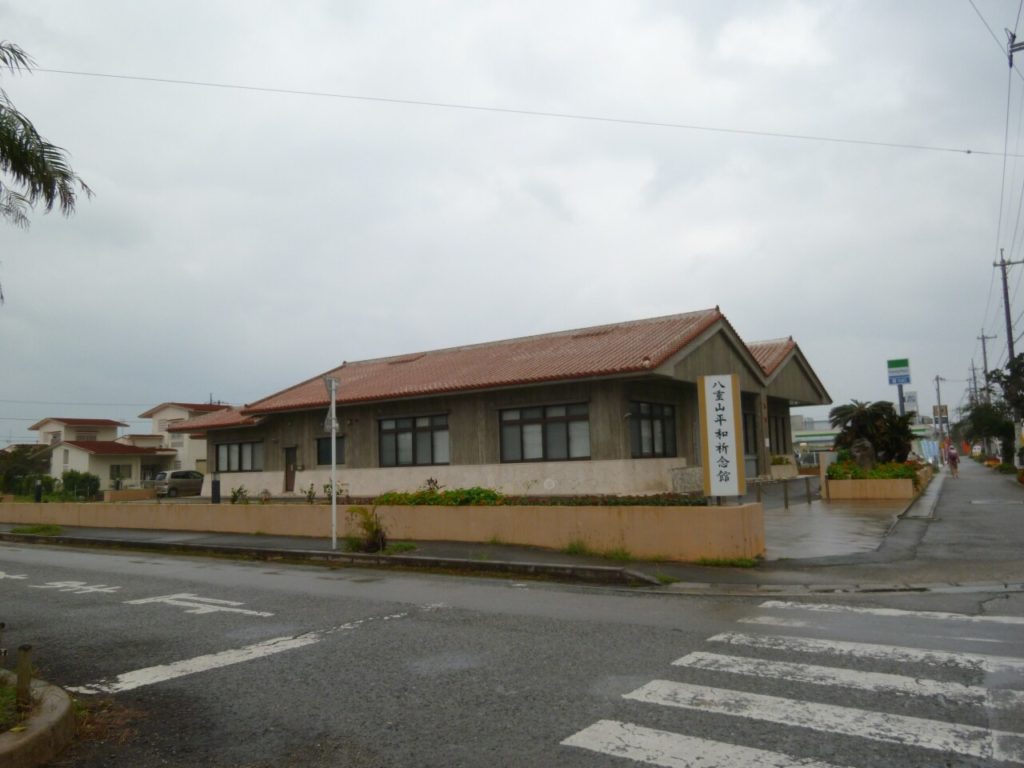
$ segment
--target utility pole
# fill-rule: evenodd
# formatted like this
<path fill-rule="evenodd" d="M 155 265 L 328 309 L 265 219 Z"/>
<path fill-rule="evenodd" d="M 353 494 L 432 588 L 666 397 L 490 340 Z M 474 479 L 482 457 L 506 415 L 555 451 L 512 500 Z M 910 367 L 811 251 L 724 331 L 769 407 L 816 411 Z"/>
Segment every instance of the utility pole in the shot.
<path fill-rule="evenodd" d="M 1006 261 L 1004 254 L 1004 249 L 1000 248 L 1000 253 L 1001 257 L 999 262 L 995 262 L 992 266 L 1001 268 L 1005 320 L 1007 336 L 1008 362 L 1013 360 L 1015 356 L 1013 341 L 1013 332 L 1009 302 L 1007 271 L 1007 266 L 1023 264 L 1024 261 Z"/>
<path fill-rule="evenodd" d="M 972 384 L 970 390 L 970 400 L 972 407 L 977 404 L 979 400 L 978 393 L 978 386 L 976 372 L 976 368 L 972 357 L 971 366 L 971 380 Z"/>
<path fill-rule="evenodd" d="M 942 377 L 937 374 L 935 377 L 937 404 L 937 416 L 939 427 L 939 433 L 940 463 L 944 463 L 944 454 L 943 450 L 944 436 L 944 431 L 942 410 L 941 391 L 940 382 L 946 380 Z"/>
<path fill-rule="evenodd" d="M 990 339 L 996 339 L 996 335 L 987 336 L 982 328 L 981 336 L 977 337 L 982 343 L 983 355 L 983 374 L 985 383 L 984 400 L 986 404 L 990 404 L 990 393 L 989 370 L 987 359 L 987 348 L 986 341 Z"/>

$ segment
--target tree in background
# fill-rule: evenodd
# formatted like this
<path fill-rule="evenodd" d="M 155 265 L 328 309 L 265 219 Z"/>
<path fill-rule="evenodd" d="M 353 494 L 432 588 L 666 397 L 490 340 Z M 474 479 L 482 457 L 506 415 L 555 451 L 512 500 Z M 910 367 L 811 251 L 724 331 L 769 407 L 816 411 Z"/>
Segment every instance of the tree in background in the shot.
<path fill-rule="evenodd" d="M 999 386 L 1002 391 L 1003 400 L 1011 411 L 1008 415 L 1011 420 L 1018 420 L 1024 416 L 1024 354 L 1014 356 L 1004 369 L 989 372 L 989 380 Z"/>
<path fill-rule="evenodd" d="M 8 451 L 0 452 L 0 491 L 11 493 L 28 493 L 22 481 L 48 473 L 50 468 L 50 459 L 48 447 L 35 445 L 29 446 L 19 445 Z"/>
<path fill-rule="evenodd" d="M 882 462 L 904 462 L 909 455 L 914 437 L 911 427 L 911 416 L 899 416 L 892 402 L 878 401 L 871 403 L 854 400 L 849 404 L 838 406 L 831 410 L 829 416 L 831 426 L 840 430 L 835 442 L 836 449 L 849 449 L 857 454 L 859 445 L 869 444 L 875 455 Z"/>
<path fill-rule="evenodd" d="M 74 212 L 78 191 L 91 197 L 92 191 L 72 169 L 64 150 L 50 143 L 41 136 L 28 118 L 17 110 L 4 90 L 0 87 L 0 217 L 18 226 L 28 227 L 28 211 L 42 201 L 45 212 L 50 212 L 56 204 L 62 214 L 69 216 Z M 0 70 L 6 69 L 13 74 L 32 71 L 33 61 L 19 46 L 6 41 L 0 41 Z M 0 290 L 0 303 L 4 297 Z"/>
<path fill-rule="evenodd" d="M 1014 425 L 1006 406 L 1001 404 L 976 403 L 965 410 L 966 415 L 954 428 L 954 435 L 970 442 L 985 441 L 995 438 L 1001 442 L 1001 458 L 1004 463 L 1012 463 L 1014 448 Z"/>

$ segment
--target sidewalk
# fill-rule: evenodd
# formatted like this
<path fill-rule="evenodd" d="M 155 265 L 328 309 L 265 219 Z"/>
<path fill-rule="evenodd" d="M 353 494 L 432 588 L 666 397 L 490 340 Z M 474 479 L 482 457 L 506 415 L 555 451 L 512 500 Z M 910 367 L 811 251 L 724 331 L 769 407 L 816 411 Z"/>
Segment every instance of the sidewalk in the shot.
<path fill-rule="evenodd" d="M 634 560 L 623 562 L 596 556 L 498 544 L 420 541 L 412 552 L 393 555 L 366 555 L 345 552 L 342 540 L 334 553 L 328 539 L 172 531 L 66 528 L 60 537 L 27 537 L 9 533 L 12 525 L 0 524 L 0 540 L 87 546 L 108 546 L 155 551 L 189 552 L 302 562 L 334 562 L 357 565 L 505 575 L 511 578 L 541 577 L 561 580 L 658 586 L 666 591 L 684 594 L 799 594 L 831 592 L 980 589 L 997 585 L 1002 589 L 1024 590 L 1024 489 L 1013 476 L 999 475 L 971 461 L 964 461 L 958 480 L 940 473 L 914 504 L 883 502 L 834 502 L 793 500 L 789 508 L 770 507 L 765 510 L 767 559 L 755 568 L 718 567 Z"/>

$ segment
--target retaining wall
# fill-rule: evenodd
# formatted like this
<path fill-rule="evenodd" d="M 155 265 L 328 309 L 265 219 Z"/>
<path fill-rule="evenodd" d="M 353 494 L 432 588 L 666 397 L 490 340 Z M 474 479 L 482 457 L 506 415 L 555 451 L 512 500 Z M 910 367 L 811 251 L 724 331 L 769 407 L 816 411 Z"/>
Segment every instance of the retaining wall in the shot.
<path fill-rule="evenodd" d="M 379 506 L 375 508 L 392 540 L 425 540 L 504 543 L 561 549 L 576 541 L 597 552 L 624 548 L 633 557 L 678 560 L 751 558 L 763 555 L 765 548 L 763 512 L 761 503 L 717 507 L 635 506 L 480 506 L 465 507 Z M 323 537 L 330 537 L 331 518 L 329 505 L 281 504 L 217 505 L 167 502 L 157 504 L 67 503 L 0 503 L 0 520 L 5 523 L 239 533 Z M 340 536 L 357 532 L 345 506 L 338 507 L 338 530 Z"/>

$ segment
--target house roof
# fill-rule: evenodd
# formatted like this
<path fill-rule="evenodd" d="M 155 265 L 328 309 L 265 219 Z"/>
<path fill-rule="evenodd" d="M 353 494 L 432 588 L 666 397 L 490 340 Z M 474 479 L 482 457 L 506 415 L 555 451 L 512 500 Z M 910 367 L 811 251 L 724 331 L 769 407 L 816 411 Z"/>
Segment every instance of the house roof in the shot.
<path fill-rule="evenodd" d="M 238 407 L 226 407 L 214 412 L 206 413 L 200 416 L 169 426 L 167 431 L 171 433 L 201 433 L 208 429 L 221 428 L 255 426 L 260 422 L 261 418 L 242 414 Z"/>
<path fill-rule="evenodd" d="M 128 427 L 129 425 L 120 421 L 107 419 L 74 418 L 54 417 L 48 417 L 41 420 L 27 429 L 32 430 L 37 430 L 44 424 L 49 421 L 55 422 L 69 426 L 86 426 L 109 427 Z"/>
<path fill-rule="evenodd" d="M 164 449 L 153 447 L 142 447 L 110 441 L 64 441 L 59 445 L 66 446 L 70 445 L 95 455 L 172 455 L 176 452 L 172 449 Z"/>
<path fill-rule="evenodd" d="M 229 407 L 227 404 L 170 402 L 165 402 L 150 409 L 143 413 L 139 414 L 139 418 L 151 418 L 162 409 L 170 407 L 177 407 L 192 412 L 204 413 L 222 410 Z"/>
<path fill-rule="evenodd" d="M 770 376 L 783 362 L 792 350 L 797 347 L 791 336 L 786 338 L 760 341 L 748 343 L 747 346 L 766 375 Z"/>
<path fill-rule="evenodd" d="M 584 379 L 650 371 L 681 350 L 725 316 L 716 308 L 681 314 L 485 343 L 349 363 L 240 408 L 242 416 L 304 409 L 329 405 L 329 395 L 322 379 L 327 375 L 338 379 L 337 403 L 352 403 L 507 387 L 536 383 Z M 187 425 L 193 429 L 199 420 L 191 420 Z"/>

